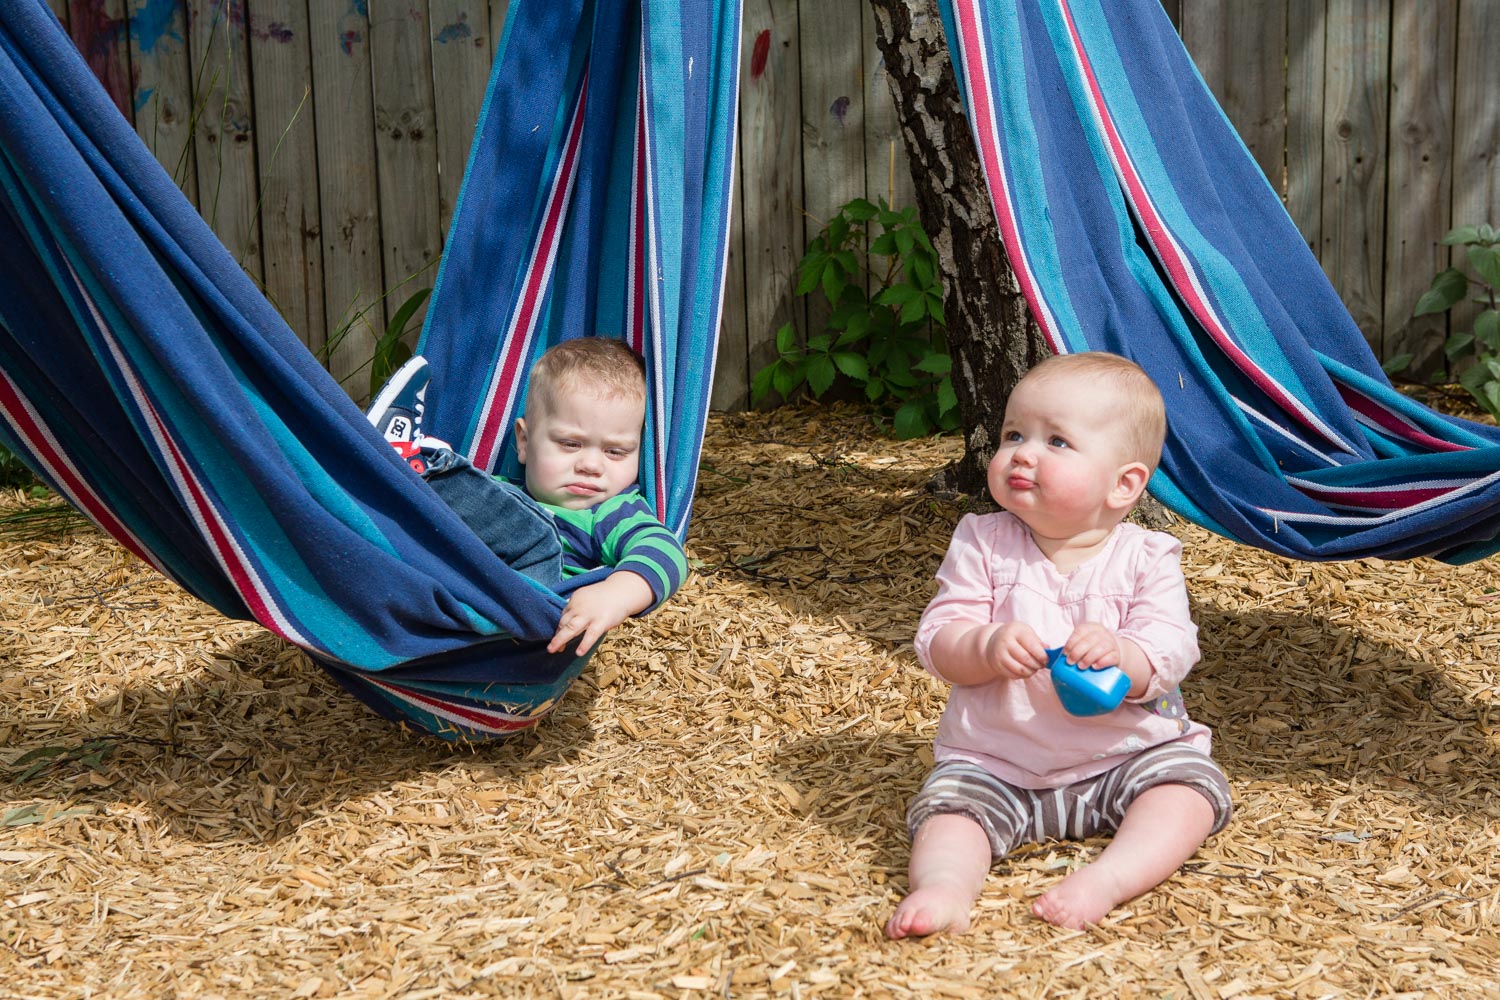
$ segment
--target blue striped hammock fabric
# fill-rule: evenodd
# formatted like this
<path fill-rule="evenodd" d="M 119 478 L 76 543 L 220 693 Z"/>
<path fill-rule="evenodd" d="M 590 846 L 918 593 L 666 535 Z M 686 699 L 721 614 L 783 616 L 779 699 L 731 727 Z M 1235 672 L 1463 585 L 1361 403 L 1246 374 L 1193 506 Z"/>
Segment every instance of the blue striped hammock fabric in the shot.
<path fill-rule="evenodd" d="M 1036 319 L 1054 353 L 1104 349 L 1134 358 L 1154 377 L 1166 397 L 1170 430 L 1163 461 L 1149 489 L 1178 514 L 1227 537 L 1288 556 L 1312 560 L 1433 556 L 1457 564 L 1500 550 L 1500 430 L 1433 412 L 1394 390 L 1275 193 L 1202 81 L 1158 0 L 942 0 L 945 29 L 1007 253 Z"/>
<path fill-rule="evenodd" d="M 254 621 L 299 647 L 381 716 L 448 740 L 485 740 L 531 726 L 554 706 L 588 659 L 545 652 L 564 599 L 505 567 L 402 462 L 274 311 L 114 108 L 42 0 L 12 0 L 0 9 L 0 439 L 60 494 L 148 564 L 227 616 Z M 511 7 L 419 349 L 431 358 L 435 377 L 426 426 L 489 469 L 516 471 L 508 430 L 524 402 L 523 374 L 549 343 L 586 334 L 624 337 L 645 356 L 651 383 L 641 486 L 678 537 L 685 537 L 709 398 L 726 257 L 736 116 L 739 4 L 708 0 L 517 0 Z"/>

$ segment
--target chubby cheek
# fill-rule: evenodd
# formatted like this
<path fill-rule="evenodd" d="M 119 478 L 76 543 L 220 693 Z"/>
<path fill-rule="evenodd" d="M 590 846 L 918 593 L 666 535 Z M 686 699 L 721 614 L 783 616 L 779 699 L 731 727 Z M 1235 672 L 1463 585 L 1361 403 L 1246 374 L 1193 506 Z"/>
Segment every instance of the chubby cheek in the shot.
<path fill-rule="evenodd" d="M 1002 496 L 1008 493 L 1006 480 L 1009 463 L 1009 456 L 1002 451 L 996 453 L 989 463 L 987 470 L 987 486 L 992 497 L 999 503 Z"/>

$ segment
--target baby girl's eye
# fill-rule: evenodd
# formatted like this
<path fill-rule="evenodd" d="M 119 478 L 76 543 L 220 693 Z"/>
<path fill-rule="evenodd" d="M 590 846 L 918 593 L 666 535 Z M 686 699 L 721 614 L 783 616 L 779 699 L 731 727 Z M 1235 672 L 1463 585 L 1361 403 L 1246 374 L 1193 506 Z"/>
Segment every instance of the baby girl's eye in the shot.
<path fill-rule="evenodd" d="M 1021 435 L 1018 431 L 1012 430 L 1003 433 L 1002 437 L 1004 442 L 1019 442 L 1021 439 Z"/>
<path fill-rule="evenodd" d="M 1069 447 L 1068 442 L 1063 438 L 1054 435 L 1049 440 L 1049 446 L 1057 448 L 1065 448 Z"/>

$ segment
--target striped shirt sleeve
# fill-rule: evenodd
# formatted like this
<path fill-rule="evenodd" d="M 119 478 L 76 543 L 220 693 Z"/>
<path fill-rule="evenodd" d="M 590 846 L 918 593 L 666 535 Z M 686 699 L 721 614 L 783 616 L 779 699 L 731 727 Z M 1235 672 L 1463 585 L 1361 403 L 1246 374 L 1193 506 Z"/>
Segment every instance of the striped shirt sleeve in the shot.
<path fill-rule="evenodd" d="M 647 611 L 653 610 L 678 590 L 686 577 L 687 565 L 684 549 L 677 537 L 658 520 L 646 499 L 637 491 L 626 491 L 596 507 L 592 534 L 599 563 L 617 570 L 627 569 L 643 577 L 652 589 L 654 601 Z"/>

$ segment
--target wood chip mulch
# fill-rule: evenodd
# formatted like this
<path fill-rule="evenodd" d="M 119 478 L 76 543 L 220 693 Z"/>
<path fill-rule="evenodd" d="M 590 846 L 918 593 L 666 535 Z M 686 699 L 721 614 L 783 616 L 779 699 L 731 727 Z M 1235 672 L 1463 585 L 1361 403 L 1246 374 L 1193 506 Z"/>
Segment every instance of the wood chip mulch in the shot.
<path fill-rule="evenodd" d="M 1191 714 L 1210 725 L 1236 797 L 1236 819 L 1175 877 L 1086 932 L 1060 931 L 1029 916 L 1029 900 L 1099 851 L 1104 841 L 1031 846 L 995 866 L 966 937 L 888 943 L 879 930 L 906 886 L 903 807 L 925 773 L 945 690 L 917 668 L 909 641 L 962 504 L 926 488 L 960 443 L 883 439 L 853 410 L 792 407 L 765 414 L 716 415 L 709 426 L 690 548 L 697 570 L 681 595 L 658 613 L 620 628 L 549 720 L 511 743 L 459 749 L 408 734 L 374 717 L 299 654 L 252 625 L 228 621 L 177 590 L 89 527 L 54 538 L 0 541 L 0 994 L 18 997 L 702 998 L 711 997 L 1492 997 L 1500 990 L 1500 614 L 1493 560 L 1460 568 L 1429 561 L 1308 564 L 1269 556 L 1178 522 L 1204 655 L 1184 689 Z"/>

